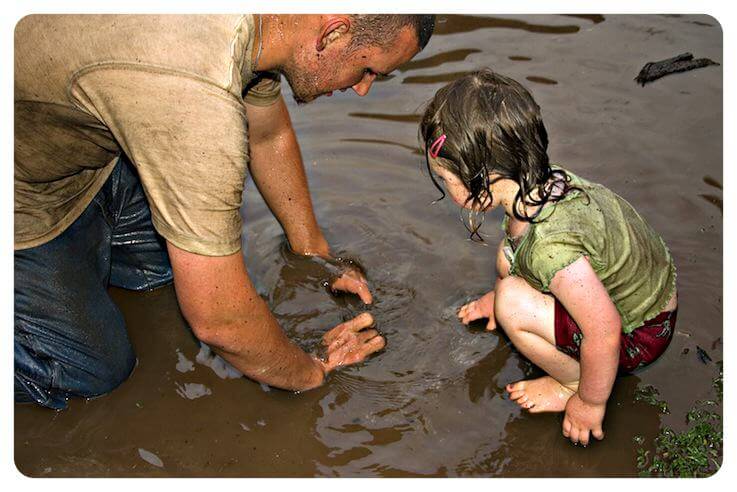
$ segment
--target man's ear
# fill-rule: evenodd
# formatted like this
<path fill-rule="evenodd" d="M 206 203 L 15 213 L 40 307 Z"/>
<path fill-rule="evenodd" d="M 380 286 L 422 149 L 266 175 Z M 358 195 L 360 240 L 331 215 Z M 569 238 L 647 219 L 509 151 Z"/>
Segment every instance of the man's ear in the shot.
<path fill-rule="evenodd" d="M 320 34 L 316 44 L 317 51 L 323 51 L 330 43 L 335 41 L 345 34 L 349 32 L 351 28 L 351 19 L 347 16 L 329 16 L 321 25 L 320 30 Z"/>

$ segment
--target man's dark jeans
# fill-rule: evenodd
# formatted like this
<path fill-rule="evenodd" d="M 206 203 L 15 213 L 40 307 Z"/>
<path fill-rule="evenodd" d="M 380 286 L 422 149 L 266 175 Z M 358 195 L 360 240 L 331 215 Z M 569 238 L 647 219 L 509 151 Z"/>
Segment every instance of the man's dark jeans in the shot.
<path fill-rule="evenodd" d="M 31 402 L 57 409 L 65 408 L 68 396 L 91 397 L 107 393 L 127 379 L 135 364 L 136 358 L 128 338 L 122 314 L 109 296 L 107 289 L 109 285 L 135 290 L 149 290 L 172 282 L 172 272 L 164 241 L 154 230 L 147 201 L 134 167 L 123 157 L 118 162 L 108 180 L 79 218 L 58 237 L 40 246 L 15 252 L 15 329 L 14 334 L 15 384 L 15 402 Z"/>

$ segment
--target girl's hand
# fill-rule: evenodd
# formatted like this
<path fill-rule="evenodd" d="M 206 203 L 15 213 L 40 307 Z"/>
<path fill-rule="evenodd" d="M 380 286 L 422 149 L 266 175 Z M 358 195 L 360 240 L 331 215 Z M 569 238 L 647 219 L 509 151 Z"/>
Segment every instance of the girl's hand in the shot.
<path fill-rule="evenodd" d="M 463 324 L 466 325 L 473 321 L 484 318 L 489 318 L 485 329 L 490 331 L 496 329 L 496 324 L 494 314 L 494 304 L 495 292 L 492 290 L 480 298 L 462 306 L 457 314 Z"/>
<path fill-rule="evenodd" d="M 566 405 L 565 414 L 562 427 L 564 436 L 568 438 L 575 444 L 581 443 L 584 446 L 588 446 L 590 434 L 598 440 L 604 439 L 604 433 L 602 429 L 602 425 L 606 409 L 606 404 L 595 404 L 584 402 L 576 392 L 568 401 Z"/>

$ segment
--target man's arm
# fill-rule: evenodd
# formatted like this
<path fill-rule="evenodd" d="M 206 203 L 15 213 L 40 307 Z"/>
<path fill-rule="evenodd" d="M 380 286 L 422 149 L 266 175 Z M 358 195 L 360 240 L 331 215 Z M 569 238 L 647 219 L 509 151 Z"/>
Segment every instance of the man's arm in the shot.
<path fill-rule="evenodd" d="M 283 97 L 280 96 L 277 102 L 269 106 L 258 106 L 245 103 L 249 124 L 250 172 L 262 196 L 284 230 L 293 251 L 299 254 L 329 256 L 329 247 L 318 225 L 314 214 L 306 176 L 299 147 Z"/>
<path fill-rule="evenodd" d="M 288 339 L 274 318 L 265 302 L 260 298 L 248 276 L 241 253 L 220 257 L 210 257 L 189 253 L 167 242 L 178 301 L 183 314 L 197 338 L 211 346 L 213 350 L 251 379 L 277 387 L 292 390 L 305 390 L 321 385 L 325 374 L 336 367 L 361 361 L 370 354 L 383 348 L 384 340 L 375 330 L 367 329 L 373 322 L 371 316 L 366 313 L 331 330 L 325 337 L 325 345 L 332 343 L 337 336 L 341 339 L 341 345 L 329 347 L 326 363 L 311 357 Z"/>
<path fill-rule="evenodd" d="M 284 230 L 292 250 L 302 255 L 318 255 L 326 258 L 330 257 L 329 246 L 322 233 L 315 217 L 302 158 L 297 140 L 285 102 L 281 96 L 276 102 L 268 106 L 245 104 L 249 124 L 250 172 L 259 191 Z M 359 295 L 365 303 L 372 303 L 372 297 L 365 279 L 357 270 L 349 270 L 331 286 L 335 289 L 344 290 Z"/>

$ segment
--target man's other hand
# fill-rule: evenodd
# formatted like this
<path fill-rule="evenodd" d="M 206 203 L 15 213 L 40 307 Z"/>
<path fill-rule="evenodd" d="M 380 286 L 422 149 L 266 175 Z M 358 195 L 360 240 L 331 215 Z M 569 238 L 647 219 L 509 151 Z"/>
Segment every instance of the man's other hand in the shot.
<path fill-rule="evenodd" d="M 363 313 L 354 318 L 338 325 L 326 333 L 323 337 L 323 343 L 327 348 L 327 355 L 324 361 L 321 361 L 325 375 L 337 367 L 359 363 L 370 355 L 384 348 L 386 341 L 376 330 L 371 328 L 374 323 L 373 317 L 368 313 Z"/>

